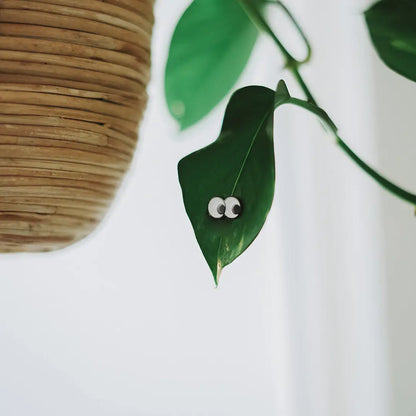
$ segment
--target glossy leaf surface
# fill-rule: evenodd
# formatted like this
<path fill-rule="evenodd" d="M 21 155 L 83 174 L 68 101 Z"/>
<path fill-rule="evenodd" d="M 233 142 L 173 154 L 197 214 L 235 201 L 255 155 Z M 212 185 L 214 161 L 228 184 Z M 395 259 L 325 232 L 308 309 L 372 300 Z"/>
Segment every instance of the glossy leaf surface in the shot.
<path fill-rule="evenodd" d="M 223 267 L 229 264 L 241 254 L 253 241 L 263 226 L 272 204 L 275 182 L 275 170 L 273 136 L 273 120 L 275 92 L 267 88 L 252 86 L 237 91 L 231 98 L 227 107 L 220 136 L 214 143 L 186 157 L 179 162 L 178 171 L 186 212 L 191 221 L 197 240 L 216 282 Z M 231 196 L 236 197 L 241 203 L 241 213 L 236 219 L 230 219 L 225 216 L 220 219 L 213 219 L 208 212 L 208 203 L 214 196 L 225 199 Z"/>
<path fill-rule="evenodd" d="M 365 14 L 372 41 L 381 59 L 392 69 L 411 80 L 416 81 L 416 0 L 382 0 L 373 5 Z"/>
<path fill-rule="evenodd" d="M 182 129 L 192 125 L 209 113 L 226 95 L 231 89 L 239 77 L 247 63 L 258 36 L 258 31 L 246 14 L 237 0 L 194 0 L 180 20 L 176 28 L 171 42 L 165 77 L 165 93 L 169 111 L 179 122 Z M 254 0 L 254 4 L 260 5 L 263 0 Z"/>

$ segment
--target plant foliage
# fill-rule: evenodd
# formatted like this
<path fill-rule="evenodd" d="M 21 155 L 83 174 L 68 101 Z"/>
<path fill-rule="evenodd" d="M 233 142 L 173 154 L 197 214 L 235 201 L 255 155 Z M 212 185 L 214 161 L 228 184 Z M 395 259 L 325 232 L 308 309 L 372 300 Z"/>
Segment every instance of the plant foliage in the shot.
<path fill-rule="evenodd" d="M 174 32 L 170 47 L 166 69 L 165 82 L 166 100 L 171 114 L 179 122 L 182 130 L 197 122 L 206 115 L 229 93 L 241 74 L 248 61 L 258 36 L 258 31 L 242 8 L 237 0 L 194 0 L 181 18 Z M 261 1 L 255 3 L 261 5 Z"/>
<path fill-rule="evenodd" d="M 264 15 L 264 0 L 194 0 L 180 20 L 173 36 L 166 71 L 165 86 L 167 103 L 172 114 L 184 129 L 198 121 L 223 99 L 236 81 L 246 65 L 260 30 L 271 37 L 286 61 L 286 66 L 304 93 L 306 100 L 291 97 L 283 79 L 279 82 L 276 92 L 261 86 L 245 87 L 234 93 L 228 103 L 220 136 L 211 144 L 179 161 L 178 170 L 186 212 L 192 224 L 199 245 L 217 283 L 222 268 L 234 261 L 254 241 L 264 224 L 272 204 L 275 188 L 275 163 L 273 137 L 273 121 L 275 109 L 284 104 L 296 105 L 318 116 L 348 157 L 383 187 L 398 197 L 416 206 L 416 196 L 391 182 L 361 159 L 338 135 L 338 129 L 326 112 L 319 107 L 300 72 L 300 67 L 309 60 L 311 49 L 308 39 L 287 7 L 279 0 L 266 1 L 281 7 L 304 39 L 309 55 L 304 61 L 297 61 L 274 33 Z M 381 0 L 364 14 L 376 50 L 387 66 L 416 82 L 416 0 Z M 219 202 L 234 196 L 241 204 L 241 213 L 234 218 L 220 215 L 210 216 L 208 205 L 215 196 Z"/>
<path fill-rule="evenodd" d="M 416 0 L 384 0 L 378 2 L 366 11 L 365 15 L 372 41 L 380 57 L 386 65 L 397 72 L 413 81 L 416 81 Z"/>

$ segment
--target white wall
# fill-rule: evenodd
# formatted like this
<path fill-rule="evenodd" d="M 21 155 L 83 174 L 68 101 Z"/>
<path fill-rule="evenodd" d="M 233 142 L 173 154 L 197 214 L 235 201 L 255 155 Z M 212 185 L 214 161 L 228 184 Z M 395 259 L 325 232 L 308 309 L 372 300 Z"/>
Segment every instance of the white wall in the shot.
<path fill-rule="evenodd" d="M 182 156 L 214 139 L 220 127 L 220 113 L 186 135 L 180 136 L 166 109 L 163 94 L 163 69 L 172 29 L 187 2 L 160 1 L 156 7 L 157 26 L 155 30 L 153 80 L 149 90 L 151 99 L 141 133 L 141 141 L 135 162 L 112 210 L 102 227 L 89 239 L 61 252 L 35 255 L 4 255 L 0 258 L 0 414 L 5 416 L 108 415 L 184 416 L 273 415 L 277 413 L 278 405 L 274 390 L 278 370 L 273 367 L 276 353 L 271 338 L 277 328 L 270 312 L 271 304 L 281 296 L 269 287 L 273 271 L 268 265 L 267 233 L 263 234 L 249 254 L 224 274 L 220 289 L 215 289 L 213 280 L 196 243 L 184 210 L 175 167 Z"/>
<path fill-rule="evenodd" d="M 414 328 L 414 318 L 416 314 L 416 303 L 414 295 L 416 291 L 416 219 L 413 208 L 383 193 L 381 203 L 383 221 L 381 227 L 383 250 L 382 264 L 385 276 L 387 332 L 389 343 L 390 375 L 392 398 L 391 415 L 410 416 L 416 414 L 416 386 L 415 382 L 416 366 L 416 334 Z M 376 93 L 376 118 L 378 122 L 376 128 L 379 145 L 380 162 L 386 172 L 406 189 L 416 191 L 415 163 L 416 157 L 416 121 L 415 117 L 416 99 L 416 84 L 397 76 L 391 71 L 385 68 L 375 58 L 374 63 L 375 82 L 378 86 Z"/>

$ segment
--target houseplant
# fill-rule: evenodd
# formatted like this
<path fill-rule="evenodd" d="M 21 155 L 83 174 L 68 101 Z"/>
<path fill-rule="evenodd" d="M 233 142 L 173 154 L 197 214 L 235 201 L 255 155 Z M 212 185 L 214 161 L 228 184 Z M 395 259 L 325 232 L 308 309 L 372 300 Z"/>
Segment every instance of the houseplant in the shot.
<path fill-rule="evenodd" d="M 285 68 L 294 78 L 304 95 L 303 99 L 291 96 L 284 80 L 278 81 L 276 90 L 258 86 L 250 86 L 237 91 L 230 97 L 219 138 L 210 145 L 182 159 L 178 166 L 185 207 L 201 249 L 214 277 L 216 283 L 223 267 L 231 263 L 248 248 L 261 230 L 272 204 L 275 186 L 275 164 L 273 134 L 274 111 L 282 105 L 295 105 L 315 114 L 348 157 L 380 185 L 397 197 L 416 207 L 416 195 L 404 189 L 385 177 L 359 157 L 339 135 L 337 127 L 326 111 L 321 108 L 302 74 L 302 67 L 310 61 L 312 48 L 307 36 L 287 6 L 280 0 L 194 0 L 179 21 L 172 39 L 166 70 L 165 87 L 167 103 L 172 115 L 184 129 L 197 122 L 227 95 L 247 63 L 260 31 L 272 38 L 285 62 Z M 410 0 L 380 0 L 365 12 L 365 18 L 372 41 L 380 57 L 389 67 L 412 81 L 416 81 L 416 4 Z M 290 20 L 304 42 L 306 53 L 304 59 L 296 59 L 277 35 L 268 21 L 267 6 L 280 8 Z"/>

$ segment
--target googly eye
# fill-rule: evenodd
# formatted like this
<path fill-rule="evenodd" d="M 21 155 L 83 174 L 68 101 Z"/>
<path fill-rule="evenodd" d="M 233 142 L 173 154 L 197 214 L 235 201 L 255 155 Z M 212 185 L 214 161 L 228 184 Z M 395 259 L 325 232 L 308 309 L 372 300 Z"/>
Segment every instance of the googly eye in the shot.
<path fill-rule="evenodd" d="M 218 197 L 213 197 L 210 201 L 208 205 L 208 212 L 210 216 L 216 219 L 222 218 L 224 215 L 226 210 L 226 206 L 225 202 L 222 198 Z"/>
<path fill-rule="evenodd" d="M 240 215 L 241 211 L 241 204 L 239 200 L 237 198 L 233 197 L 229 197 L 225 199 L 225 215 L 227 218 L 234 219 L 238 217 Z"/>

